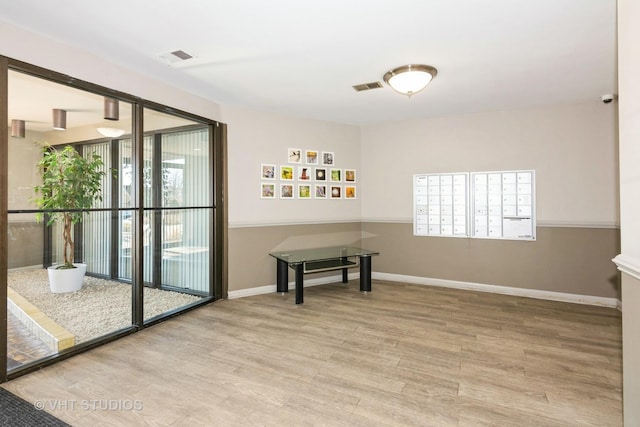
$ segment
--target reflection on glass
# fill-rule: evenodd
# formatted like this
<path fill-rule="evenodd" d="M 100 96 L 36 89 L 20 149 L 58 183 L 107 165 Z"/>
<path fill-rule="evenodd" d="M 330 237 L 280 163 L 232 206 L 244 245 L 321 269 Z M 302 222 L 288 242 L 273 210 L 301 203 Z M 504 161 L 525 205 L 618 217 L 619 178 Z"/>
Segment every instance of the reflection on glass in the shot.
<path fill-rule="evenodd" d="M 76 261 L 86 264 L 87 269 L 80 291 L 57 293 L 51 289 L 47 266 L 62 262 L 62 239 L 60 226 L 46 227 L 44 223 L 36 221 L 36 207 L 32 201 L 35 186 L 42 181 L 37 167 L 45 143 L 60 147 L 72 144 L 83 156 L 100 155 L 107 169 L 112 167 L 111 157 L 113 140 L 106 140 L 96 129 L 104 125 L 103 108 L 104 100 L 102 96 L 13 71 L 9 71 L 8 107 L 9 117 L 25 120 L 26 130 L 24 139 L 9 136 L 8 183 L 8 222 L 9 240 L 8 251 L 7 294 L 8 327 L 7 334 L 9 370 L 18 369 L 28 363 L 34 363 L 42 358 L 131 326 L 131 284 L 112 279 L 113 262 L 112 251 L 115 221 L 111 174 L 106 174 L 101 184 L 102 199 L 91 208 L 97 210 L 83 215 L 83 221 L 74 227 L 73 236 L 76 252 Z M 67 129 L 61 131 L 53 130 L 51 110 L 55 108 L 67 109 Z M 131 106 L 121 101 L 119 127 L 131 134 Z M 123 267 L 123 274 L 130 274 L 130 267 Z"/>
<path fill-rule="evenodd" d="M 150 245 L 145 244 L 143 257 L 146 271 L 152 272 L 151 278 L 145 277 L 146 286 L 144 290 L 144 319 L 149 319 L 197 301 L 201 298 L 210 295 L 210 226 L 211 208 L 206 207 L 210 204 L 210 185 L 212 172 L 210 166 L 209 132 L 207 127 L 159 112 L 146 110 L 144 121 L 147 126 L 144 149 L 144 180 L 145 226 L 148 218 L 151 232 Z M 164 309 L 152 304 L 151 297 L 159 291 L 164 292 Z"/>
<path fill-rule="evenodd" d="M 213 176 L 208 126 L 176 116 L 144 108 L 143 164 L 138 166 L 132 139 L 132 105 L 120 100 L 118 121 L 105 121 L 103 96 L 10 70 L 8 81 L 8 119 L 25 120 L 25 138 L 9 137 L 8 204 L 8 327 L 7 334 L 9 370 L 16 369 L 67 349 L 124 329 L 132 327 L 132 298 L 136 284 L 132 282 L 137 243 L 141 243 L 144 320 L 149 320 L 177 310 L 211 295 L 211 223 L 213 216 L 211 196 Z M 37 207 L 32 203 L 33 189 L 41 180 L 36 167 L 41 158 L 43 143 L 61 147 L 72 145 L 82 156 L 100 155 L 106 172 L 101 184 L 102 196 L 73 228 L 76 261 L 86 265 L 86 273 L 79 291 L 56 293 L 50 287 L 47 266 L 62 262 L 62 226 L 47 227 L 36 219 Z M 52 109 L 67 109 L 66 130 L 53 130 Z M 137 173 L 142 181 L 143 193 L 137 206 L 135 196 Z M 140 214 L 142 229 L 135 229 Z M 104 127 L 114 128 L 106 133 Z"/>

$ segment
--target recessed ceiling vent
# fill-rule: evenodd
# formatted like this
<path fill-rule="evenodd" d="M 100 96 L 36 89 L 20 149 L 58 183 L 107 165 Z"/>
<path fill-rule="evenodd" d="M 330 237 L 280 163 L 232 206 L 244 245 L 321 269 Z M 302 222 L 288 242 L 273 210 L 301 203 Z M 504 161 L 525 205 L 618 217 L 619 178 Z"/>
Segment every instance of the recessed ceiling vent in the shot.
<path fill-rule="evenodd" d="M 180 62 L 189 60 L 195 57 L 182 50 L 177 50 L 168 53 L 160 54 L 159 57 L 170 65 Z"/>
<path fill-rule="evenodd" d="M 355 89 L 354 90 L 358 92 L 363 91 L 375 89 L 383 87 L 382 83 L 375 81 L 377 82 L 374 82 L 362 84 L 351 86 Z"/>

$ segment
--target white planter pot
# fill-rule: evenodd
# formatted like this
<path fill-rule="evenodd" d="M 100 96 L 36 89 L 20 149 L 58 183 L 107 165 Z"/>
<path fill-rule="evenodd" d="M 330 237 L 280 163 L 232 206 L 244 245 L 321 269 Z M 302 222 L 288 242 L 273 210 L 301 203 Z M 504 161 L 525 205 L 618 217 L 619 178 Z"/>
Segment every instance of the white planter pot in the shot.
<path fill-rule="evenodd" d="M 55 269 L 59 266 L 52 266 L 47 268 L 50 287 L 52 293 L 65 293 L 78 291 L 82 286 L 87 266 L 86 264 L 74 264 L 77 268 L 69 269 Z"/>

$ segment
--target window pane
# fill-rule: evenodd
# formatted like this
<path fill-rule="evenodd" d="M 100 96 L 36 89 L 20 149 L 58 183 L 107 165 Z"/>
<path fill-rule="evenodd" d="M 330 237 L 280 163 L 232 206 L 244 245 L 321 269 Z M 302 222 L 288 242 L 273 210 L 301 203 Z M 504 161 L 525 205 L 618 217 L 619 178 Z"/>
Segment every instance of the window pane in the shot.
<path fill-rule="evenodd" d="M 9 269 L 7 273 L 9 326 L 7 333 L 8 356 L 11 360 L 10 369 L 18 369 L 26 363 L 33 363 L 46 356 L 55 354 L 88 341 L 131 326 L 131 284 L 111 279 L 114 219 L 116 214 L 112 197 L 112 178 L 108 172 L 100 178 L 101 200 L 95 200 L 89 211 L 78 216 L 81 220 L 71 227 L 71 236 L 74 246 L 75 262 L 85 264 L 86 272 L 79 281 L 78 290 L 69 286 L 70 281 L 64 277 L 56 286 L 55 275 L 79 272 L 82 268 L 62 270 L 46 268 L 51 264 L 63 264 L 63 227 L 60 220 L 48 227 L 45 222 L 37 221 L 36 213 L 44 213 L 33 198 L 45 195 L 43 191 L 36 193 L 35 188 L 43 184 L 38 164 L 43 157 L 43 147 L 46 143 L 59 152 L 68 146 L 74 147 L 81 157 L 100 156 L 103 162 L 102 172 L 114 167 L 111 157 L 112 140 L 101 135 L 97 129 L 114 123 L 106 123 L 103 115 L 104 97 L 15 71 L 9 71 L 9 116 L 25 121 L 25 135 L 9 135 L 9 216 Z M 114 124 L 131 134 L 131 105 L 120 102 L 120 120 Z M 66 110 L 66 125 L 64 130 L 53 130 L 52 109 Z M 55 209 L 78 209 L 77 198 L 65 199 L 65 203 Z"/>
<path fill-rule="evenodd" d="M 145 241 L 143 258 L 145 263 L 144 318 L 149 319 L 191 303 L 210 295 L 210 277 L 209 264 L 211 235 L 209 222 L 212 214 L 210 203 L 210 193 L 212 177 L 208 127 L 197 123 L 152 110 L 145 110 L 144 184 L 145 230 L 149 230 L 149 245 Z M 164 297 L 167 302 L 164 308 L 152 306 L 151 297 L 159 292 L 165 292 Z"/>

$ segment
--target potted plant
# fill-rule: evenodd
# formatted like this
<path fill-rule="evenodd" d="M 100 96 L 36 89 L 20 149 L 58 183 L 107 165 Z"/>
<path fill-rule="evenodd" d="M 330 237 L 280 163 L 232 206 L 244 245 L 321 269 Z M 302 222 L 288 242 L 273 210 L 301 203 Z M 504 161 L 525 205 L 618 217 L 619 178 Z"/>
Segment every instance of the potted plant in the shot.
<path fill-rule="evenodd" d="M 103 161 L 99 155 L 94 153 L 91 157 L 82 157 L 70 144 L 60 150 L 45 143 L 43 149 L 43 157 L 37 165 L 42 178 L 42 183 L 34 187 L 35 195 L 33 200 L 39 209 L 43 210 L 48 216 L 47 227 L 57 222 L 62 225 L 63 235 L 63 264 L 52 266 L 48 268 L 50 286 L 52 292 L 56 293 L 77 291 L 81 288 L 87 264 L 74 264 L 74 244 L 72 232 L 73 225 L 82 222 L 84 211 L 93 207 L 95 202 L 102 200 L 101 189 L 102 178 L 105 174 Z M 37 213 L 37 221 L 42 221 L 44 213 Z"/>

